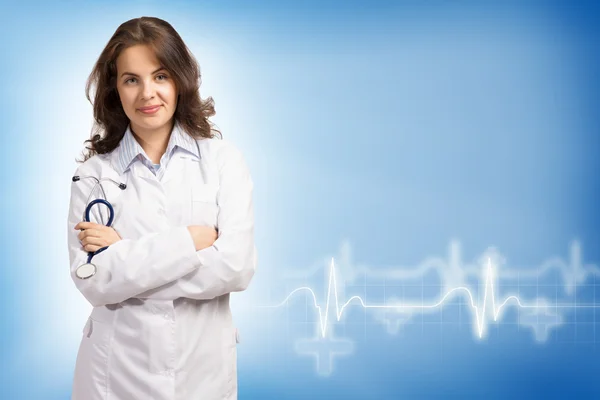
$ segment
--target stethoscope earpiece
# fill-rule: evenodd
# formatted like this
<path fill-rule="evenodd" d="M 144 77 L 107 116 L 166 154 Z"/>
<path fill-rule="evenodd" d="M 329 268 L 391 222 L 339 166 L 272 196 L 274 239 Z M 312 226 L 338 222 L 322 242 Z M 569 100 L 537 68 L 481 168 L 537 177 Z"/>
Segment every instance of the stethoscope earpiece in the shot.
<path fill-rule="evenodd" d="M 110 178 L 103 178 L 111 181 L 118 186 L 121 190 L 125 190 L 127 186 L 125 183 L 118 183 L 112 179 Z M 72 178 L 72 182 L 76 182 L 81 180 L 81 177 L 79 176 L 73 176 Z M 82 178 L 91 178 L 95 179 L 97 184 L 99 184 L 100 180 L 98 180 L 98 178 L 91 176 L 86 176 Z"/>

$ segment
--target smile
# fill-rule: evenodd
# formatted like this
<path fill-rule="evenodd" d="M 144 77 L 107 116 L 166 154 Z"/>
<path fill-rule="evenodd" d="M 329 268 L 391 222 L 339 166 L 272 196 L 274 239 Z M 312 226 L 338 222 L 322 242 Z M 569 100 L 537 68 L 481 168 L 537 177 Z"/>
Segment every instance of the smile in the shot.
<path fill-rule="evenodd" d="M 158 105 L 158 106 L 142 108 L 141 108 L 137 110 L 145 114 L 153 114 L 157 112 L 160 108 L 160 105 Z"/>

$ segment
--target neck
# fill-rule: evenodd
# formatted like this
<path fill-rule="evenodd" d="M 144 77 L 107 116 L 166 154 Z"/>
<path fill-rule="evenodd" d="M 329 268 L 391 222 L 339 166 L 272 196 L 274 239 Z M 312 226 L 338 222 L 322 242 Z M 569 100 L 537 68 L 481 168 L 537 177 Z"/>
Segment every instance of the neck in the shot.
<path fill-rule="evenodd" d="M 134 137 L 143 149 L 153 163 L 158 164 L 168 145 L 171 132 L 173 128 L 173 123 L 171 122 L 159 128 L 152 130 L 145 129 L 131 123 L 130 128 Z"/>

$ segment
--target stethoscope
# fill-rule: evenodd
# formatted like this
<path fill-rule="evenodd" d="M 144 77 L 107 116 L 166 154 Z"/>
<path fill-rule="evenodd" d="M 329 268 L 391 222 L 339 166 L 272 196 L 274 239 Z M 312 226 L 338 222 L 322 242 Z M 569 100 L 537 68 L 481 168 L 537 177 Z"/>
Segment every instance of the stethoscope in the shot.
<path fill-rule="evenodd" d="M 118 186 L 121 190 L 125 190 L 127 186 L 126 184 L 118 182 L 110 178 L 103 178 L 99 179 L 93 176 L 73 176 L 72 181 L 76 182 L 82 179 L 90 178 L 95 180 L 96 184 L 92 189 L 86 201 L 87 205 L 85 209 L 83 218 L 85 222 L 90 222 L 90 212 L 92 207 L 97 204 L 103 204 L 109 209 L 109 219 L 105 225 L 109 227 L 111 226 L 114 219 L 114 208 L 106 199 L 106 195 L 101 182 L 107 180 Z M 76 276 L 81 279 L 87 279 L 95 275 L 97 271 L 96 266 L 91 261 L 94 256 L 109 248 L 106 246 L 94 252 L 88 252 L 87 262 L 76 268 Z M 96 199 L 90 202 L 90 199 L 95 190 L 99 185 L 103 199 Z M 201 157 L 200 166 L 202 177 L 205 182 L 207 178 L 202 167 L 203 160 Z M 200 154 L 200 149 L 197 141 L 195 139 L 195 143 L 198 150 L 198 154 Z"/>
<path fill-rule="evenodd" d="M 126 184 L 117 182 L 110 178 L 105 178 L 99 179 L 93 176 L 73 176 L 72 181 L 76 182 L 82 179 L 90 178 L 95 180 L 96 184 L 92 189 L 86 201 L 87 205 L 84 212 L 83 219 L 86 222 L 90 222 L 90 213 L 93 206 L 97 204 L 103 204 L 108 208 L 109 216 L 106 226 L 110 227 L 114 220 L 114 209 L 111 203 L 106 200 L 106 195 L 101 182 L 105 180 L 110 181 L 119 187 L 121 190 L 125 190 L 127 186 Z M 87 262 L 77 267 L 75 274 L 79 279 L 87 279 L 95 275 L 97 269 L 95 265 L 91 262 L 94 256 L 100 253 L 108 248 L 108 245 L 93 252 L 88 252 Z M 90 202 L 89 203 L 90 198 L 98 185 L 102 193 L 102 199 L 96 199 Z"/>

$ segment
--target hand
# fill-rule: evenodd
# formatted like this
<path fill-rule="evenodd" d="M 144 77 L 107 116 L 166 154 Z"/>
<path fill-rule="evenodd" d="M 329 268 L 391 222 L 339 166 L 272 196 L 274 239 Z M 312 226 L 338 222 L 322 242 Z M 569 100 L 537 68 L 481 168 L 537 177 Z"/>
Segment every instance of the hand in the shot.
<path fill-rule="evenodd" d="M 122 239 L 112 227 L 108 227 L 102 224 L 98 224 L 90 222 L 80 222 L 73 228 L 82 230 L 78 235 L 80 241 L 84 249 L 88 252 L 94 252 L 103 247 L 109 246 Z"/>
<path fill-rule="evenodd" d="M 193 239 L 196 251 L 198 251 L 211 246 L 216 240 L 218 236 L 217 230 L 210 226 L 192 225 L 187 227 Z"/>

